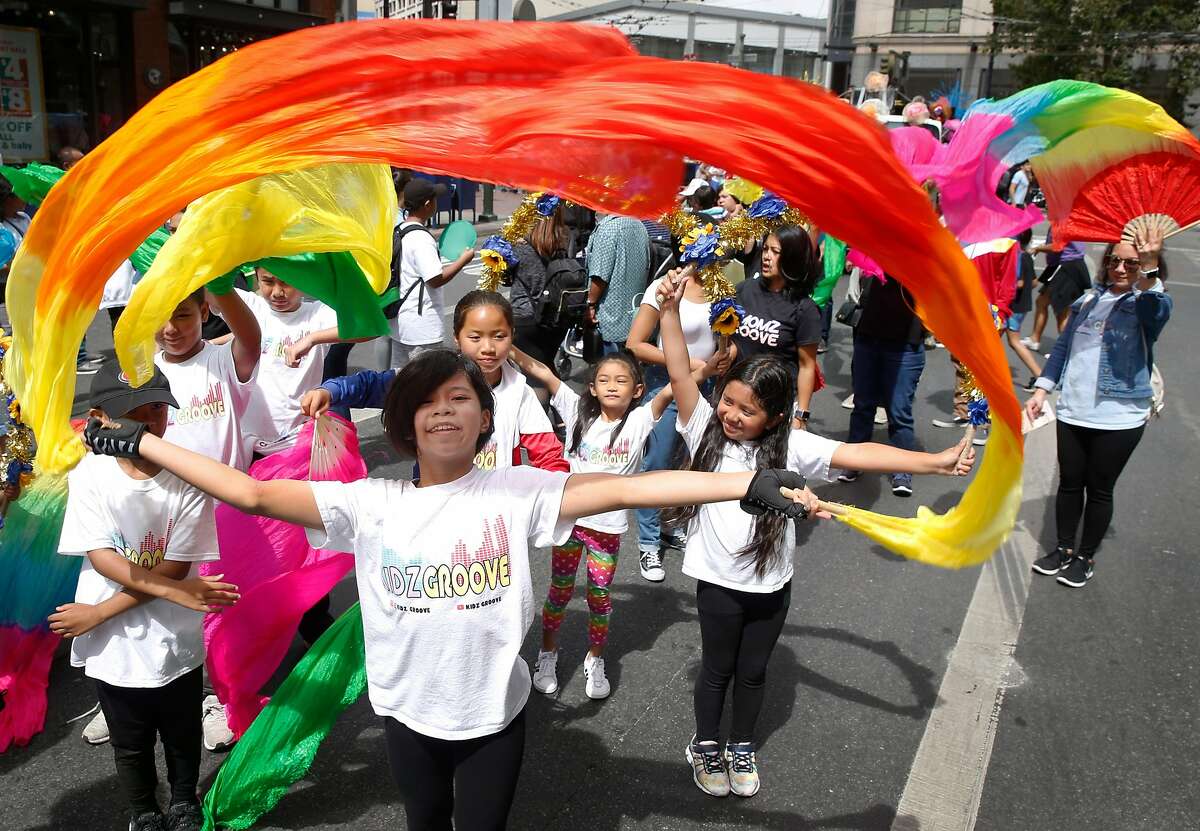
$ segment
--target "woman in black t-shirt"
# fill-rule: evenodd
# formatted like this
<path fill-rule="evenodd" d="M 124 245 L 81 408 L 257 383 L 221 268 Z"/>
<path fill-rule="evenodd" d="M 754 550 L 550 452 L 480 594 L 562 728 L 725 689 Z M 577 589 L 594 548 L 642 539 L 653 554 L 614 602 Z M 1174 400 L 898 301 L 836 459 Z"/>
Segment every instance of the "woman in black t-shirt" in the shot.
<path fill-rule="evenodd" d="M 811 397 L 816 385 L 817 372 L 816 355 L 821 336 L 820 312 L 810 296 L 818 278 L 818 262 L 815 246 L 806 230 L 798 226 L 784 226 L 767 236 L 762 244 L 761 275 L 740 284 L 737 291 L 738 302 L 745 308 L 746 314 L 733 338 L 739 360 L 758 354 L 774 354 L 787 360 L 797 367 L 797 396 L 793 428 L 807 429 Z"/>
<path fill-rule="evenodd" d="M 546 325 L 543 321 L 541 299 L 547 276 L 547 266 L 551 260 L 569 256 L 569 251 L 574 250 L 570 240 L 571 232 L 567 224 L 564 204 L 560 203 L 552 214 L 536 222 L 527 242 L 518 243 L 514 247 L 518 262 L 513 274 L 510 296 L 515 326 L 513 342 L 519 349 L 553 369 L 558 347 L 565 337 L 566 327 Z"/>

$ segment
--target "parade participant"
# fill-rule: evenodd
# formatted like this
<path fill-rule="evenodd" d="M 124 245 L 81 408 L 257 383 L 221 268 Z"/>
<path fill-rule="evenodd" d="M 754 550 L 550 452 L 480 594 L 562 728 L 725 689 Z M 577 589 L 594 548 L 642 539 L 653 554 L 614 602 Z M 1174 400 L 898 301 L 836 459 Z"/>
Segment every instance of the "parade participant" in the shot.
<path fill-rule="evenodd" d="M 737 299 L 746 311 L 739 327 L 732 337 L 739 360 L 762 354 L 776 355 L 796 367 L 796 404 L 791 425 L 797 429 L 806 429 L 810 416 L 810 402 L 817 383 L 816 355 L 821 339 L 821 313 L 810 296 L 818 278 L 819 261 L 811 238 L 806 230 L 798 226 L 791 225 L 782 227 L 766 237 L 761 256 L 761 276 L 746 280 L 737 287 Z"/>
<path fill-rule="evenodd" d="M 583 396 L 559 379 L 545 364 L 514 348 L 512 355 L 523 372 L 543 382 L 552 394 L 551 403 L 563 417 L 568 438 L 564 454 L 573 473 L 601 472 L 628 475 L 639 471 L 647 437 L 673 397 L 669 386 L 663 387 L 649 402 L 641 403 L 645 388 L 640 363 L 626 350 L 602 357 L 588 369 Z M 584 662 L 585 694 L 592 699 L 605 699 L 610 692 L 603 654 L 607 642 L 612 605 L 609 590 L 615 572 L 622 534 L 628 529 L 625 510 L 580 518 L 565 545 L 553 547 L 551 583 L 542 613 L 543 634 L 533 681 L 536 690 L 548 695 L 557 693 L 558 630 L 573 592 L 579 563 L 586 553 L 589 650 Z M 727 362 L 726 355 L 718 353 L 696 374 L 698 382 L 706 379 Z"/>
<path fill-rule="evenodd" d="M 195 577 L 194 562 L 217 559 L 212 499 L 148 460 L 88 455 L 69 473 L 69 492 L 58 553 L 84 558 L 74 602 L 59 606 L 49 619 L 52 631 L 72 639 L 71 663 L 95 681 L 101 708 L 111 738 L 118 781 L 130 810 L 132 831 L 199 831 L 203 822 L 197 797 L 202 729 L 203 612 L 234 604 L 237 588 L 221 581 L 222 575 Z M 162 372 L 156 369 L 148 383 L 133 389 L 115 362 L 110 362 L 92 379 L 91 416 L 121 418 L 160 438 L 167 430 L 168 408 L 179 407 Z M 156 797 L 155 744 L 160 736 L 167 764 L 171 800 L 165 818 Z"/>
<path fill-rule="evenodd" d="M 1035 382 L 1041 371 L 1036 357 L 1022 341 L 1020 333 L 1024 318 L 1032 308 L 1032 288 L 1035 277 L 1035 272 L 1033 256 L 1029 249 L 1032 237 L 1032 229 L 1026 229 L 1017 238 L 1021 250 L 1016 288 L 1017 292 L 1012 302 L 1012 312 L 1006 323 L 1005 334 L 1008 345 L 1017 355 L 1019 359 L 1031 373 L 1030 379 L 1024 388 L 1028 393 L 1033 391 Z"/>
<path fill-rule="evenodd" d="M 1063 333 L 1072 304 L 1091 287 L 1092 280 L 1085 257 L 1086 249 L 1082 243 L 1068 242 L 1061 251 L 1054 251 L 1051 236 L 1048 232 L 1045 243 L 1034 247 L 1033 253 L 1046 253 L 1047 265 L 1039 279 L 1043 285 L 1036 299 L 1034 325 L 1030 338 L 1022 339 L 1022 343 L 1035 352 L 1040 351 L 1042 337 L 1052 308 L 1056 318 L 1058 333 Z"/>
<path fill-rule="evenodd" d="M 760 788 L 754 730 L 762 706 L 767 664 L 780 635 L 790 602 L 795 529 L 792 521 L 772 516 L 750 518 L 727 502 L 666 512 L 670 520 L 689 524 L 682 572 L 696 579 L 703 659 L 693 694 L 697 729 L 685 752 L 697 787 L 713 796 L 753 796 Z M 715 395 L 715 408 L 702 397 L 694 380 L 679 307 L 687 283 L 673 270 L 658 291 L 663 345 L 678 410 L 677 428 L 689 449 L 691 470 L 728 472 L 783 467 L 810 480 L 831 481 L 831 468 L 964 476 L 973 466 L 974 451 L 965 441 L 938 454 L 917 452 L 874 443 L 845 444 L 792 428 L 788 416 L 794 400 L 794 374 L 789 364 L 771 355 L 760 355 L 735 365 L 722 379 Z M 723 755 L 719 743 L 719 727 L 727 686 L 734 680 L 732 729 Z"/>
<path fill-rule="evenodd" d="M 449 350 L 432 350 L 413 359 L 398 374 L 383 405 L 383 427 L 396 452 L 418 459 L 422 478 L 416 482 L 372 478 L 351 483 L 286 480 L 260 481 L 145 432 L 144 425 L 90 421 L 85 436 L 95 452 L 148 460 L 239 510 L 304 526 L 314 547 L 354 552 L 363 622 L 367 686 L 372 707 L 381 718 L 391 766 L 410 829 L 503 828 L 513 799 L 523 756 L 530 677 L 520 651 L 534 607 L 528 548 L 565 543 L 577 518 L 650 505 L 671 506 L 744 499 L 748 510 L 796 512 L 796 500 L 815 505 L 811 492 L 799 488 L 791 500 L 781 495 L 781 486 L 796 487 L 800 479 L 783 471 L 744 471 L 728 474 L 675 471 L 629 476 L 551 472 L 519 467 L 484 472 L 473 461 L 488 440 L 496 408 L 491 387 L 476 362 Z"/>
<path fill-rule="evenodd" d="M 509 361 L 514 329 L 512 308 L 507 299 L 495 292 L 473 290 L 460 299 L 455 308 L 453 321 L 454 335 L 460 351 L 479 365 L 492 389 L 498 406 L 491 437 L 480 451 L 476 463 L 483 469 L 503 468 L 520 464 L 522 448 L 527 452 L 532 466 L 548 470 L 566 471 L 569 467 L 562 455 L 562 446 L 537 398 L 523 376 Z M 304 396 L 300 406 L 306 415 L 317 417 L 331 407 L 382 407 L 397 370 L 378 372 L 366 370 L 351 376 L 327 381 Z"/>
<path fill-rule="evenodd" d="M 393 249 L 393 273 L 399 295 L 398 307 L 384 311 L 392 318 L 392 330 L 387 364 L 383 368 L 396 368 L 423 350 L 440 346 L 444 336 L 442 317 L 442 287 L 456 276 L 474 257 L 474 248 L 469 247 L 454 261 L 443 266 L 435 239 L 425 226 L 437 210 L 437 200 L 446 190 L 445 185 L 433 183 L 424 178 L 411 178 L 403 188 L 402 208 L 405 217 L 395 229 Z"/>
<path fill-rule="evenodd" d="M 1074 303 L 1066 325 L 1025 407 L 1031 421 L 1040 416 L 1049 393 L 1058 388 L 1057 441 L 1060 477 L 1055 504 L 1057 548 L 1033 563 L 1034 572 L 1057 576 L 1058 582 L 1073 588 L 1083 587 L 1093 574 L 1095 555 L 1112 519 L 1114 486 L 1141 438 L 1153 406 L 1151 375 L 1154 365 L 1154 345 L 1171 316 L 1173 300 L 1165 290 L 1166 264 L 1162 257 L 1162 233 L 1152 232 L 1145 239 L 1108 245 L 1104 254 L 1102 284 Z M 1084 524 L 1076 546 L 1080 518 Z"/>
<path fill-rule="evenodd" d="M 255 426 L 260 438 L 252 448 L 256 455 L 268 455 L 292 447 L 305 420 L 300 404 L 303 393 L 320 383 L 324 359 L 331 344 L 342 342 L 337 333 L 337 314 L 332 308 L 318 301 L 306 301 L 300 291 L 263 267 L 256 269 L 257 293 L 235 290 L 255 317 L 261 332 L 261 350 L 254 402 L 261 423 Z M 370 338 L 348 341 L 359 342 Z"/>
<path fill-rule="evenodd" d="M 560 201 L 549 216 L 535 222 L 527 242 L 520 242 L 513 246 L 517 261 L 513 276 L 509 299 L 512 306 L 515 326 L 513 340 L 517 347 L 543 364 L 553 367 L 555 355 L 566 334 L 567 325 L 551 325 L 543 319 L 544 304 L 542 298 L 547 279 L 547 270 L 552 260 L 569 258 L 569 232 L 564 220 L 565 207 Z"/>
<path fill-rule="evenodd" d="M 659 278 L 646 289 L 626 342 L 626 347 L 645 367 L 645 378 L 648 396 L 652 397 L 669 384 L 660 334 L 655 344 L 649 341 L 659 327 L 658 289 L 664 278 Z M 701 369 L 716 351 L 716 343 L 709 321 L 710 305 L 699 282 L 689 281 L 680 304 L 692 371 Z M 684 540 L 680 534 L 664 533 L 658 512 L 654 510 L 642 510 L 637 513 L 638 526 L 639 567 L 642 578 L 658 583 L 665 579 L 663 556 L 666 548 L 683 549 Z M 672 401 L 651 433 L 642 466 L 643 471 L 662 470 L 670 467 L 678 439 L 673 423 L 677 406 Z M 706 386 L 711 392 L 711 383 Z"/>
<path fill-rule="evenodd" d="M 650 238 L 645 225 L 633 218 L 601 213 L 597 215 L 596 228 L 589 238 L 586 253 L 589 282 L 587 322 L 599 329 L 605 352 L 615 352 L 628 339 L 638 304 L 637 299 L 646 289 L 651 257 Z"/>

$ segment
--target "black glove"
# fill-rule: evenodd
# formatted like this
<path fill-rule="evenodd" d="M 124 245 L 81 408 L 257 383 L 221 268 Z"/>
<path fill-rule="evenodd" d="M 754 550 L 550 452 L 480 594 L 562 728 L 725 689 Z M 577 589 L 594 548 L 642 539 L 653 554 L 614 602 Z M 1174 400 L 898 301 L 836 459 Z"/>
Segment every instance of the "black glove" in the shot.
<path fill-rule="evenodd" d="M 806 519 L 809 513 L 807 507 L 795 502 L 781 493 L 780 488 L 800 490 L 806 486 L 806 478 L 798 473 L 784 469 L 765 469 L 758 471 L 752 480 L 745 495 L 740 501 L 740 507 L 746 512 L 753 515 L 761 515 L 769 511 L 774 511 L 790 518 Z"/>
<path fill-rule="evenodd" d="M 132 420 L 112 422 L 107 427 L 99 418 L 93 417 L 87 421 L 84 432 L 85 441 L 95 454 L 129 458 L 138 458 L 140 441 L 146 430 L 146 424 Z"/>

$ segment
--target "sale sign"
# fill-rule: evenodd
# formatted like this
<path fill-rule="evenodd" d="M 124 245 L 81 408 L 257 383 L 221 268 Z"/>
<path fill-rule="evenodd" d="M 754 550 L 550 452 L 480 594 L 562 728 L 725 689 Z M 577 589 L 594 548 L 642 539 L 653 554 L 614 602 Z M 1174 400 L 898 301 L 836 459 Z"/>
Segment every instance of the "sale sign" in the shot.
<path fill-rule="evenodd" d="M 48 160 L 47 116 L 45 111 L 42 67 L 38 32 L 33 29 L 0 26 L 0 155 L 4 163 Z"/>

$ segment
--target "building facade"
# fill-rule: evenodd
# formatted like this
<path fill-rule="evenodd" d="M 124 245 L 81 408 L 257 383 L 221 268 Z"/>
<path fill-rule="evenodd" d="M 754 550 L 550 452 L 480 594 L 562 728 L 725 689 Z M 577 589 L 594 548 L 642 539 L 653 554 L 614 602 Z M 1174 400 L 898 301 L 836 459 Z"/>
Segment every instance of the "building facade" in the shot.
<path fill-rule="evenodd" d="M 547 20 L 579 22 L 613 26 L 622 31 L 643 55 L 672 59 L 724 63 L 752 71 L 820 82 L 824 79 L 823 58 L 826 22 L 823 18 L 749 10 L 741 6 L 722 6 L 714 3 L 676 2 L 669 0 L 613 0 L 591 4 L 579 3 L 583 8 L 542 17 L 541 8 L 561 5 L 551 0 L 522 0 L 514 5 L 514 17 L 524 14 Z M 774 4 L 762 3 L 764 9 Z"/>
<path fill-rule="evenodd" d="M 0 102 L 5 125 L 28 120 L 36 140 L 18 143 L 5 129 L 0 129 L 0 152 L 6 161 L 52 160 L 61 146 L 73 146 L 88 151 L 113 132 L 163 88 L 248 43 L 293 30 L 333 22 L 342 12 L 340 0 L 5 0 L 0 3 L 0 48 L 23 49 L 20 66 L 27 70 L 29 106 L 18 111 L 9 101 Z"/>
<path fill-rule="evenodd" d="M 869 71 L 884 70 L 894 86 L 908 97 L 955 91 L 966 101 L 979 97 L 1002 97 L 1016 90 L 1009 66 L 1013 57 L 1007 53 L 989 54 L 989 39 L 993 28 L 992 0 L 831 0 L 829 23 L 830 69 L 829 86 L 836 92 L 861 85 Z"/>

